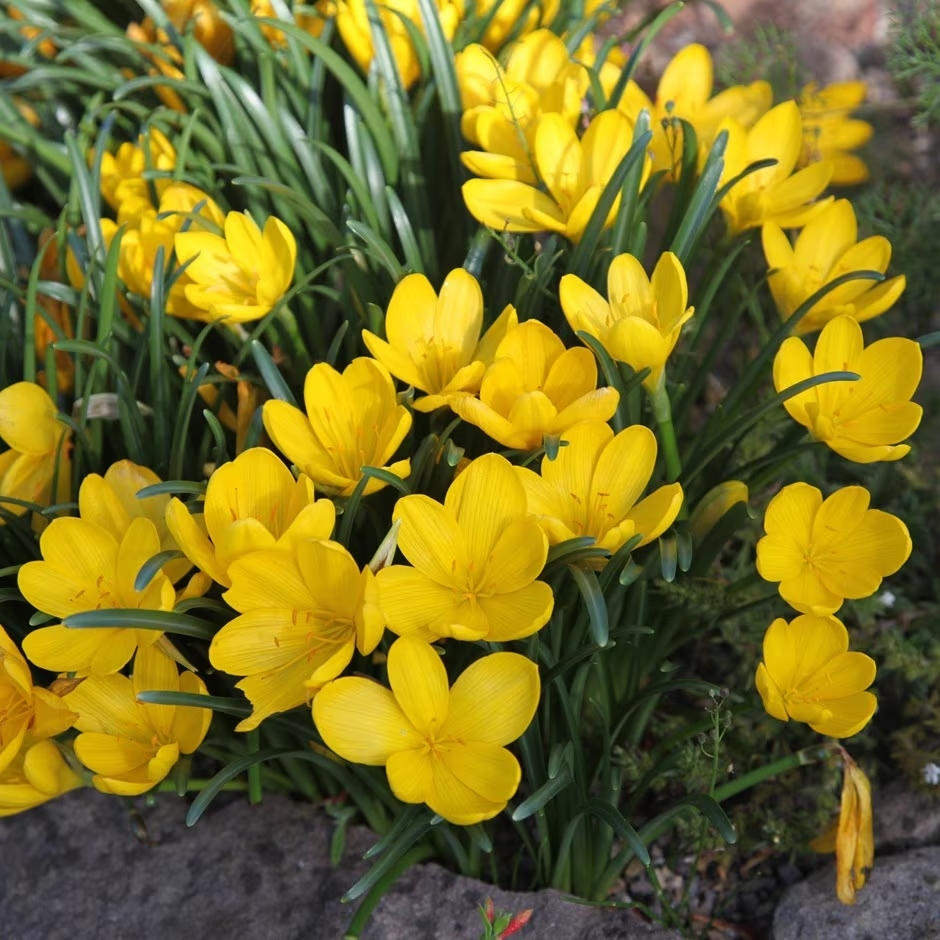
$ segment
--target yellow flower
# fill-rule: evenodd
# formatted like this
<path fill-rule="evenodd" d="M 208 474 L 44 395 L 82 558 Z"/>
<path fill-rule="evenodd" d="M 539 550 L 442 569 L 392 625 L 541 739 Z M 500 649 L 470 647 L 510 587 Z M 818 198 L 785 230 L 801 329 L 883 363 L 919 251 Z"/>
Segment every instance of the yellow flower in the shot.
<path fill-rule="evenodd" d="M 738 502 L 748 503 L 749 493 L 747 485 L 741 481 L 731 480 L 717 485 L 708 491 L 701 499 L 692 513 L 689 523 L 689 529 L 695 540 L 702 540 L 725 514 Z"/>
<path fill-rule="evenodd" d="M 149 790 L 166 777 L 181 755 L 192 754 L 203 741 L 211 720 L 211 709 L 191 706 L 154 705 L 137 701 L 137 694 L 146 691 L 164 691 L 206 695 L 208 691 L 201 679 L 187 670 L 180 675 L 174 661 L 153 646 L 140 648 L 135 656 L 132 679 L 118 674 L 92 676 L 84 679 L 64 700 L 79 716 L 74 725 L 80 732 L 74 743 L 75 754 L 94 773 L 93 784 L 99 791 L 124 796 L 136 796 Z"/>
<path fill-rule="evenodd" d="M 80 785 L 80 778 L 68 768 L 58 748 L 48 739 L 70 728 L 77 716 L 54 692 L 34 686 L 29 666 L 2 626 L 0 626 L 0 818 L 29 809 Z"/>
<path fill-rule="evenodd" d="M 574 242 L 579 241 L 611 176 L 632 146 L 633 124 L 618 110 L 603 111 L 594 117 L 580 140 L 566 117 L 558 113 L 544 113 L 536 123 L 534 135 L 533 163 L 539 177 L 548 189 L 547 193 L 516 179 L 471 179 L 461 189 L 468 209 L 476 220 L 499 231 L 520 232 L 555 231 Z M 604 223 L 604 229 L 612 225 L 618 211 L 620 198 L 618 194 Z M 647 156 L 644 171 L 644 181 L 648 174 L 649 160 Z"/>
<path fill-rule="evenodd" d="M 20 154 L 7 141 L 0 141 L 0 173 L 7 188 L 12 189 L 19 187 L 30 179 L 33 174 L 33 164 L 29 158 Z M 36 112 L 23 101 L 14 99 L 13 103 L 20 114 L 32 127 L 38 127 L 41 122 Z"/>
<path fill-rule="evenodd" d="M 19 590 L 27 601 L 38 610 L 59 618 L 97 609 L 126 609 L 171 610 L 175 601 L 173 585 L 163 572 L 158 572 L 143 591 L 134 590 L 134 582 L 142 565 L 161 550 L 157 528 L 148 518 L 134 518 L 119 541 L 108 528 L 85 519 L 59 518 L 52 521 L 39 539 L 43 561 L 28 562 L 19 569 L 18 581 Z M 116 627 L 77 629 L 56 625 L 33 630 L 23 641 L 24 652 L 33 663 L 52 672 L 74 672 L 80 675 L 116 672 L 130 660 L 138 646 L 147 646 L 156 642 L 162 634 L 155 630 Z"/>
<path fill-rule="evenodd" d="M 408 28 L 415 29 L 424 36 L 424 26 L 417 0 L 391 0 L 379 6 L 379 16 L 390 46 L 402 84 L 406 88 L 410 88 L 420 77 L 420 65 Z M 364 0 L 337 0 L 336 20 L 340 35 L 347 49 L 362 71 L 368 73 L 374 54 L 369 18 Z M 435 0 L 443 33 L 448 41 L 453 41 L 457 26 L 463 14 L 463 0 Z"/>
<path fill-rule="evenodd" d="M 643 535 L 637 546 L 648 544 L 660 536 L 674 521 L 682 505 L 683 493 L 679 483 L 662 486 L 644 499 L 639 499 L 649 482 L 656 461 L 657 443 L 652 431 L 641 425 L 628 427 L 616 435 L 606 423 L 588 422 L 570 429 L 563 435 L 568 444 L 560 448 L 555 459 L 542 458 L 541 476 L 526 468 L 516 467 L 515 472 L 525 488 L 528 511 L 536 517 L 552 544 L 592 535 L 597 545 L 613 553 L 637 534 Z"/>
<path fill-rule="evenodd" d="M 483 23 L 490 19 L 481 42 L 487 49 L 495 53 L 501 49 L 511 34 L 524 37 L 540 26 L 549 27 L 560 9 L 560 0 L 547 0 L 534 6 L 526 0 L 471 0 L 476 17 Z M 589 15 L 587 7 L 592 4 L 585 4 L 584 16 Z"/>
<path fill-rule="evenodd" d="M 536 520 L 528 515 L 525 490 L 507 459 L 495 454 L 488 454 L 471 462 L 449 487 L 443 505 L 424 495 L 409 495 L 397 501 L 392 520 L 401 522 L 397 546 L 413 567 L 393 565 L 377 573 L 381 605 L 390 630 L 401 635 L 418 635 L 427 640 L 447 636 L 465 640 L 483 639 L 498 642 L 527 637 L 541 628 L 550 617 L 554 599 L 549 585 L 536 580 L 546 563 L 548 542 Z"/>
<path fill-rule="evenodd" d="M 215 635 L 209 653 L 213 667 L 245 678 L 236 684 L 253 704 L 253 714 L 236 725 L 238 731 L 252 730 L 271 714 L 286 711 L 307 702 L 325 682 L 336 678 L 348 665 L 356 648 L 363 654 L 371 653 L 382 638 L 385 622 L 379 606 L 375 577 L 367 566 L 361 572 L 349 552 L 334 541 L 296 541 L 289 551 L 271 549 L 237 561 L 230 568 L 232 586 L 223 597 L 240 614 Z"/>
<path fill-rule="evenodd" d="M 870 494 L 861 486 L 848 486 L 836 491 L 824 501 L 820 490 L 805 483 L 796 483 L 784 487 L 771 501 L 767 508 L 764 521 L 765 535 L 757 544 L 757 570 L 766 581 L 779 582 L 780 596 L 798 611 L 821 617 L 836 612 L 845 598 L 856 599 L 868 597 L 877 591 L 884 577 L 896 572 L 908 558 L 912 547 L 907 528 L 899 518 L 882 511 L 868 509 Z"/>
<path fill-rule="evenodd" d="M 536 187 L 538 180 L 532 165 L 537 119 L 543 114 L 552 112 L 562 114 L 573 128 L 581 114 L 582 102 L 590 81 L 588 71 L 571 57 L 563 40 L 547 29 L 539 29 L 512 45 L 505 71 L 491 52 L 481 45 L 471 44 L 455 56 L 455 66 L 464 111 L 460 125 L 464 136 L 483 150 L 463 153 L 462 160 L 471 172 L 480 177 L 517 180 Z"/>
<path fill-rule="evenodd" d="M 611 387 L 596 389 L 597 371 L 593 355 L 585 348 L 566 349 L 559 338 L 539 320 L 529 320 L 509 332 L 496 349 L 494 360 L 483 376 L 479 399 L 466 396 L 450 400 L 450 408 L 464 420 L 480 428 L 490 437 L 507 447 L 530 450 L 540 447 L 545 435 L 558 436 L 578 424 L 593 420 L 607 421 L 613 416 L 619 402 L 619 394 Z"/>
<path fill-rule="evenodd" d="M 9 498 L 47 507 L 54 497 L 68 492 L 71 464 L 69 457 L 71 434 L 66 425 L 57 420 L 57 410 L 47 391 L 32 382 L 18 382 L 0 390 L 0 438 L 11 448 L 0 455 L 0 509 L 5 514 L 20 516 L 27 512 L 27 507 L 5 500 Z M 51 492 L 58 464 L 59 471 L 58 494 Z M 6 524 L 1 514 L 0 525 Z"/>
<path fill-rule="evenodd" d="M 864 887 L 868 873 L 873 867 L 874 851 L 873 818 L 870 783 L 867 777 L 846 752 L 842 750 L 843 770 L 844 775 L 839 818 L 830 830 L 811 842 L 811 847 L 818 852 L 836 852 L 836 886 L 838 899 L 844 904 L 854 904 L 856 900 L 856 891 Z"/>
<path fill-rule="evenodd" d="M 148 70 L 148 75 L 153 76 L 162 75 L 178 82 L 186 77 L 180 67 L 183 63 L 183 56 L 173 43 L 164 29 L 158 29 L 150 17 L 146 17 L 141 23 L 129 22 L 126 28 L 126 36 L 133 42 L 138 44 L 141 55 L 154 66 Z M 163 103 L 170 109 L 182 114 L 188 113 L 186 106 L 174 88 L 165 84 L 156 84 L 154 90 Z M 128 79 L 135 77 L 132 69 L 122 70 Z"/>
<path fill-rule="evenodd" d="M 866 690 L 875 679 L 876 665 L 870 657 L 860 652 L 849 652 L 849 635 L 842 622 L 832 616 L 816 616 L 805 614 L 788 623 L 781 618 L 775 619 L 766 632 L 763 643 L 763 661 L 757 668 L 756 686 L 767 712 L 782 721 L 794 720 L 807 723 L 816 733 L 839 738 L 850 737 L 863 729 L 874 714 L 877 704 L 875 696 Z"/>
<path fill-rule="evenodd" d="M 158 194 L 170 184 L 169 177 L 157 178 L 149 181 L 143 177 L 144 171 L 162 171 L 167 174 L 174 169 L 176 160 L 175 149 L 165 135 L 156 127 L 150 126 L 145 134 L 140 135 L 138 145 L 127 142 L 121 144 L 115 154 L 105 152 L 102 157 L 101 168 L 101 194 L 116 211 L 125 199 L 136 198 L 150 201 L 149 188 L 151 181 Z"/>
<path fill-rule="evenodd" d="M 431 810 L 456 825 L 471 825 L 498 815 L 516 791 L 522 775 L 518 761 L 505 747 L 524 733 L 535 713 L 541 693 L 537 665 L 520 654 L 501 652 L 482 657 L 463 671 L 450 689 L 444 663 L 427 643 L 403 636 L 392 645 L 388 655 L 389 690 L 369 679 L 345 676 L 327 685 L 313 700 L 313 719 L 326 745 L 347 761 L 385 767 L 389 785 L 396 797 L 406 803 L 426 803 Z"/>
<path fill-rule="evenodd" d="M 768 282 L 780 315 L 786 321 L 811 296 L 823 286 L 848 273 L 871 270 L 884 274 L 891 260 L 891 244 L 884 236 L 874 236 L 858 241 L 856 216 L 850 201 L 842 199 L 834 202 L 808 223 L 798 236 L 793 246 L 778 224 L 771 222 L 762 228 L 762 240 L 765 257 L 770 270 Z M 847 314 L 862 322 L 876 317 L 891 307 L 904 291 L 907 279 L 902 275 L 877 283 L 862 279 L 851 280 L 832 290 L 816 303 L 797 325 L 794 332 L 801 335 L 818 330 L 835 317 Z"/>
<path fill-rule="evenodd" d="M 186 273 L 190 281 L 184 288 L 185 298 L 198 310 L 198 318 L 207 321 L 227 317 L 230 323 L 243 323 L 262 318 L 280 301 L 292 282 L 296 258 L 296 240 L 284 223 L 274 217 L 268 218 L 262 231 L 247 213 L 229 212 L 224 221 L 224 236 L 193 230 L 178 233 L 173 237 L 177 259 L 180 264 L 188 263 Z"/>
<path fill-rule="evenodd" d="M 412 274 L 402 279 L 393 292 L 385 318 L 386 342 L 365 329 L 361 334 L 370 353 L 397 378 L 427 394 L 416 399 L 412 404 L 417 411 L 428 412 L 447 404 L 453 396 L 477 393 L 485 370 L 492 360 L 496 347 L 508 330 L 519 324 L 515 309 L 509 304 L 481 341 L 480 335 L 483 319 L 483 296 L 476 279 L 462 269 L 455 269 L 446 277 L 439 297 L 424 274 Z"/>
<path fill-rule="evenodd" d="M 282 401 L 267 401 L 263 408 L 264 427 L 275 445 L 317 485 L 343 496 L 351 495 L 362 478 L 362 467 L 382 468 L 403 479 L 410 474 L 410 458 L 387 465 L 412 427 L 412 418 L 407 408 L 398 403 L 393 380 L 384 366 L 372 359 L 362 357 L 354 359 L 341 374 L 326 363 L 317 363 L 307 373 L 304 389 L 306 415 L 297 408 Z M 369 495 L 383 488 L 386 483 L 371 477 L 365 485 L 363 495 Z"/>
<path fill-rule="evenodd" d="M 910 452 L 910 445 L 899 443 L 912 435 L 920 423 L 923 409 L 911 400 L 922 375 L 923 355 L 918 342 L 898 337 L 885 338 L 865 347 L 861 328 L 853 317 L 840 316 L 823 327 L 812 355 L 800 339 L 792 336 L 782 344 L 774 360 L 774 383 L 778 393 L 810 377 L 845 369 L 861 376 L 857 382 L 834 382 L 821 385 L 788 399 L 783 405 L 796 421 L 809 429 L 814 437 L 848 460 L 860 463 L 898 460 Z"/>
<path fill-rule="evenodd" d="M 767 81 L 756 81 L 748 86 L 734 86 L 712 97 L 713 79 L 713 65 L 710 52 L 702 44 L 692 43 L 682 48 L 667 65 L 662 74 L 653 102 L 633 79 L 628 82 L 617 108 L 635 122 L 643 109 L 649 111 L 653 136 L 649 147 L 652 157 L 652 172 L 666 172 L 666 179 L 677 180 L 683 152 L 683 132 L 680 120 L 689 122 L 695 129 L 701 155 L 706 156 L 712 145 L 719 125 L 725 117 L 735 118 L 744 128 L 750 128 L 772 105 L 772 89 Z"/>
<path fill-rule="evenodd" d="M 869 141 L 874 131 L 872 125 L 864 121 L 851 118 L 850 114 L 864 102 L 867 89 L 864 81 L 845 81 L 818 88 L 815 82 L 804 86 L 799 102 L 803 123 L 803 146 L 800 161 L 803 166 L 822 160 L 829 160 L 834 167 L 830 185 L 855 185 L 865 182 L 869 176 L 867 165 L 861 158 L 851 152 L 861 147 Z"/>
<path fill-rule="evenodd" d="M 264 448 L 251 448 L 215 470 L 209 480 L 202 514 L 193 515 L 183 502 L 175 497 L 166 502 L 165 517 L 167 528 L 189 560 L 218 583 L 226 587 L 231 585 L 229 568 L 236 560 L 261 550 L 277 548 L 288 551 L 299 540 L 329 538 L 335 522 L 335 509 L 332 502 L 326 499 L 315 500 L 313 482 L 303 474 L 296 481 L 287 466 L 271 451 Z"/>
<path fill-rule="evenodd" d="M 612 260 L 608 273 L 608 302 L 594 289 L 575 275 L 562 276 L 559 289 L 561 305 L 570 326 L 575 332 L 584 331 L 599 341 L 614 359 L 627 363 L 638 373 L 648 367 L 652 370 L 642 384 L 652 393 L 664 384 L 666 361 L 674 348 L 683 326 L 693 316 L 694 308 L 688 306 L 688 289 L 684 268 L 675 254 L 667 252 L 660 257 L 651 279 L 647 277 L 641 262 L 630 254 L 621 254 Z"/>
<path fill-rule="evenodd" d="M 177 31 L 182 34 L 191 28 L 195 38 L 215 60 L 224 65 L 230 64 L 234 56 L 233 34 L 231 29 L 223 19 L 220 10 L 212 0 L 161 0 L 161 4 L 170 21 Z"/>
<path fill-rule="evenodd" d="M 833 167 L 829 162 L 816 163 L 794 173 L 802 146 L 802 127 L 799 109 L 794 101 L 786 101 L 764 114 L 749 131 L 735 118 L 725 118 L 717 129 L 729 131 L 721 186 L 734 179 L 752 163 L 767 159 L 776 159 L 776 164 L 749 174 L 733 186 L 720 202 L 730 233 L 734 234 L 772 221 L 785 228 L 805 226 L 831 203 L 831 197 L 813 203 L 828 185 Z"/>
<path fill-rule="evenodd" d="M 290 4 L 293 15 L 293 21 L 296 26 L 318 39 L 322 34 L 327 22 L 336 15 L 336 3 L 332 0 L 317 0 L 312 4 L 302 4 L 294 2 Z M 271 0 L 252 0 L 250 10 L 252 16 L 277 19 L 278 18 Z M 273 47 L 284 47 L 287 43 L 284 31 L 272 25 L 260 25 L 261 32 Z M 296 8 L 303 5 L 312 7 L 316 13 L 312 14 L 299 12 Z"/>

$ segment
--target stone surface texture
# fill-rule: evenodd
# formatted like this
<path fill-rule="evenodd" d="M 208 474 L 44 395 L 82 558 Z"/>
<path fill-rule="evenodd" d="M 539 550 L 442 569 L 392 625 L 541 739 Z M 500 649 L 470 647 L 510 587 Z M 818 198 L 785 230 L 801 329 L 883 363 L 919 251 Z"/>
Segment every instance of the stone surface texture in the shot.
<path fill-rule="evenodd" d="M 242 800 L 213 808 L 190 830 L 184 826 L 186 803 L 166 794 L 137 815 L 121 800 L 86 791 L 74 793 L 22 815 L 0 820 L 0 939 L 5 940 L 230 940 L 337 940 L 344 937 L 354 906 L 340 904 L 340 897 L 367 869 L 360 856 L 376 839 L 365 828 L 351 827 L 341 865 L 333 869 L 328 862 L 333 822 L 312 806 L 272 796 L 253 808 Z M 503 892 L 428 863 L 407 871 L 380 902 L 361 937 L 367 940 L 476 940 L 482 931 L 477 907 L 490 894 L 500 910 L 534 909 L 532 921 L 518 936 L 556 940 L 679 940 L 679 934 L 649 927 L 630 912 L 577 905 L 548 890 L 531 894 Z"/>
<path fill-rule="evenodd" d="M 867 884 L 858 894 L 856 904 L 851 906 L 842 905 L 835 896 L 835 869 L 830 866 L 789 889 L 776 910 L 773 929 L 773 940 L 940 940 L 940 846 L 931 846 L 877 859 Z"/>

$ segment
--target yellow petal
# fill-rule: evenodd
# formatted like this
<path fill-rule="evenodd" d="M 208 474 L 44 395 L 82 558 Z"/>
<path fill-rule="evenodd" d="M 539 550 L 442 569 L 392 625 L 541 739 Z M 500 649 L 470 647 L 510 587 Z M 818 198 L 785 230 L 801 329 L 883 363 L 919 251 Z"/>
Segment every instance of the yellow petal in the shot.
<path fill-rule="evenodd" d="M 152 756 L 152 751 L 141 743 L 114 735 L 98 733 L 82 733 L 76 738 L 74 744 L 76 754 L 85 766 L 96 773 L 108 776 L 128 773 L 140 767 L 147 766 Z"/>
<path fill-rule="evenodd" d="M 554 600 L 551 588 L 546 582 L 536 581 L 516 591 L 478 598 L 478 603 L 489 625 L 489 629 L 485 636 L 489 642 L 504 642 L 529 636 L 536 632 L 547 623 L 552 613 Z"/>
<path fill-rule="evenodd" d="M 556 203 L 569 212 L 579 197 L 583 187 L 580 182 L 582 170 L 582 146 L 569 122 L 561 114 L 547 113 L 540 118 L 535 132 L 535 158 L 541 177 Z M 615 111 L 619 120 L 626 120 Z"/>
<path fill-rule="evenodd" d="M 521 769 L 515 757 L 503 747 L 473 742 L 461 744 L 441 751 L 440 761 L 459 781 L 491 803 L 506 803 L 515 793 L 521 779 Z"/>
<path fill-rule="evenodd" d="M 521 589 L 533 582 L 543 569 L 547 558 L 548 546 L 546 536 L 535 520 L 528 518 L 516 518 L 508 523 L 499 536 L 495 545 L 487 557 L 477 583 L 487 592 L 508 593 Z"/>
<path fill-rule="evenodd" d="M 34 456 L 54 455 L 66 427 L 56 420 L 57 410 L 48 393 L 42 387 L 30 382 L 16 382 L 0 391 L 0 435 L 10 448 L 16 451 Z"/>
<path fill-rule="evenodd" d="M 181 754 L 190 754 L 195 752 L 204 739 L 212 719 L 212 709 L 187 706 L 176 706 L 172 729 L 172 737 L 178 744 Z M 179 678 L 179 691 L 191 694 L 208 695 L 208 691 L 203 681 L 191 671 L 184 671 Z"/>
<path fill-rule="evenodd" d="M 756 687 L 761 697 L 765 709 L 770 715 L 783 721 L 787 721 L 789 717 L 787 713 L 782 693 L 779 687 L 770 675 L 763 661 L 758 666 L 755 681 Z"/>
<path fill-rule="evenodd" d="M 74 726 L 81 732 L 108 734 L 145 743 L 149 742 L 150 732 L 143 726 L 143 714 L 136 702 L 131 680 L 121 675 L 89 676 L 63 698 L 69 708 L 80 715 Z"/>
<path fill-rule="evenodd" d="M 175 692 L 179 690 L 178 670 L 175 662 L 167 655 L 155 646 L 140 647 L 135 655 L 132 678 L 132 685 L 135 702 L 139 693 L 146 691 L 170 691 Z M 148 723 L 164 741 L 169 739 L 175 711 L 175 706 L 138 703 L 140 708 Z M 93 768 L 99 773 L 108 773 L 113 772 Z"/>
<path fill-rule="evenodd" d="M 456 777 L 449 767 L 440 760 L 433 774 L 431 791 L 426 802 L 430 808 L 445 819 L 457 825 L 472 825 L 495 816 L 504 808 L 505 802 L 495 802 L 488 800 Z"/>
<path fill-rule="evenodd" d="M 542 387 L 544 393 L 558 411 L 563 411 L 584 396 L 594 391 L 597 383 L 597 372 L 596 361 L 592 353 L 586 348 L 579 347 L 565 350 L 551 363 Z"/>
<path fill-rule="evenodd" d="M 610 306 L 606 300 L 589 285 L 575 275 L 567 274 L 562 277 L 559 286 L 559 296 L 562 308 L 570 327 L 576 332 L 583 331 L 604 342 L 613 318 Z M 611 265 L 612 270 L 617 259 Z"/>
<path fill-rule="evenodd" d="M 178 498 L 173 497 L 167 505 L 165 518 L 167 527 L 177 544 L 191 562 L 218 583 L 226 587 L 231 584 L 225 569 L 216 559 L 215 550 L 204 531 L 190 511 Z"/>
<path fill-rule="evenodd" d="M 518 326 L 518 316 L 516 310 L 511 304 L 507 304 L 499 316 L 487 330 L 480 340 L 473 354 L 473 359 L 489 366 L 495 358 L 497 349 L 508 332 Z"/>
<path fill-rule="evenodd" d="M 638 543 L 638 547 L 648 544 L 664 533 L 676 519 L 681 508 L 683 499 L 683 492 L 680 483 L 673 483 L 659 488 L 636 505 L 624 518 L 633 522 L 634 531 L 643 536 L 642 540 Z"/>
<path fill-rule="evenodd" d="M 313 706 L 313 720 L 326 745 L 346 760 L 371 765 L 384 765 L 393 753 L 419 747 L 423 741 L 410 723 L 391 692 L 371 680 L 355 677 L 344 677 L 328 684 L 315 695 Z"/>
<path fill-rule="evenodd" d="M 857 241 L 857 223 L 854 210 L 849 200 L 841 199 L 833 202 L 826 210 L 805 226 L 797 238 L 793 253 L 795 263 L 802 268 L 814 267 L 825 278 L 833 269 L 839 260 Z"/>
<path fill-rule="evenodd" d="M 564 213 L 550 197 L 533 186 L 512 180 L 471 179 L 462 185 L 462 192 L 468 211 L 477 221 L 498 231 L 527 232 L 537 232 L 549 228 L 561 232 L 566 231 L 566 219 Z"/>
<path fill-rule="evenodd" d="M 390 754 L 386 763 L 386 772 L 389 785 L 395 796 L 404 803 L 424 803 L 431 797 L 434 769 L 438 761 L 434 755 L 421 749 L 407 749 Z"/>
<path fill-rule="evenodd" d="M 393 513 L 393 521 L 401 521 L 398 539 L 398 546 L 404 556 L 421 572 L 438 584 L 447 586 L 464 582 L 469 557 L 465 542 L 465 534 L 455 518 L 453 510 L 423 495 L 409 495 L 398 500 Z"/>
<path fill-rule="evenodd" d="M 399 637 L 389 649 L 387 666 L 389 682 L 395 698 L 411 725 L 421 734 L 432 736 L 437 735 L 448 714 L 449 690 L 447 674 L 440 657 L 428 643 L 409 637 Z"/>
<path fill-rule="evenodd" d="M 657 91 L 657 104 L 661 109 L 671 102 L 682 117 L 692 114 L 707 101 L 711 94 L 713 82 L 713 71 L 711 55 L 706 47 L 698 43 L 691 43 L 681 49 L 666 66 L 662 74 Z"/>
<path fill-rule="evenodd" d="M 657 454 L 657 445 L 654 433 L 643 425 L 634 425 L 623 430 L 616 435 L 608 434 L 606 443 L 597 458 L 592 485 L 592 518 L 608 517 L 608 525 L 617 524 L 623 520 L 634 506 L 646 487 L 653 472 Z"/>

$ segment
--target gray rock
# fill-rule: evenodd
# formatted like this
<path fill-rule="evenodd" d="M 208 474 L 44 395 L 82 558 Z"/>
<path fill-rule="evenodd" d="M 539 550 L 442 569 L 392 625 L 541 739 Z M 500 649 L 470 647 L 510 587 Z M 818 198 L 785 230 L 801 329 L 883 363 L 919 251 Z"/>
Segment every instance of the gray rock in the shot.
<path fill-rule="evenodd" d="M 902 781 L 897 781 L 876 792 L 873 800 L 876 848 L 889 848 L 893 850 L 940 843 L 940 797 L 929 792 L 915 789 Z"/>
<path fill-rule="evenodd" d="M 360 857 L 376 838 L 361 826 L 349 829 L 344 857 L 338 869 L 328 863 L 333 823 L 314 807 L 269 795 L 258 807 L 239 802 L 212 809 L 191 830 L 184 827 L 185 802 L 162 796 L 152 808 L 140 810 L 143 826 L 128 802 L 86 791 L 71 794 L 26 814 L 0 820 L 0 936 L 5 940 L 125 940 L 178 940 L 239 940 L 332 940 L 343 937 L 354 911 L 338 899 L 368 868 Z M 362 940 L 476 940 L 482 927 L 477 908 L 489 894 L 502 910 L 534 909 L 532 921 L 518 936 L 556 940 L 602 938 L 625 940 L 678 940 L 678 933 L 650 928 L 626 910 L 603 910 L 567 902 L 555 892 L 511 893 L 451 873 L 432 863 L 410 869 L 395 883 L 376 908 Z"/>
<path fill-rule="evenodd" d="M 788 890 L 774 914 L 773 940 L 940 940 L 940 847 L 925 847 L 886 857 L 877 857 L 867 884 L 858 894 L 856 904 L 851 906 L 841 905 L 835 894 L 835 874 L 832 865 Z"/>

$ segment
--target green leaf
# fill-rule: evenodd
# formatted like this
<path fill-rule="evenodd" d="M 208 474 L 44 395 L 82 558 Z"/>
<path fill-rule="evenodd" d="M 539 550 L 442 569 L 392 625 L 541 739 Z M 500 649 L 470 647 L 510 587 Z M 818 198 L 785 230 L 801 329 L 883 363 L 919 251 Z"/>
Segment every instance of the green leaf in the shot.
<path fill-rule="evenodd" d="M 241 699 L 226 697 L 213 696 L 182 692 L 151 690 L 139 692 L 136 697 L 137 701 L 151 704 L 207 708 L 217 712 L 235 717 L 246 717 L 251 714 L 252 708 L 251 704 Z"/>
<path fill-rule="evenodd" d="M 166 550 L 158 553 L 147 560 L 140 568 L 134 582 L 134 590 L 139 592 L 144 590 L 167 562 L 185 557 L 181 551 L 175 550 Z"/>
<path fill-rule="evenodd" d="M 602 648 L 607 645 L 609 634 L 608 615 L 606 601 L 598 583 L 597 576 L 593 570 L 572 564 L 569 569 L 585 603 L 590 622 L 591 633 L 595 643 Z"/>
<path fill-rule="evenodd" d="M 678 545 L 675 533 L 668 531 L 658 539 L 659 544 L 661 573 L 663 580 L 671 584 L 675 579 L 678 563 Z"/>
<path fill-rule="evenodd" d="M 274 362 L 270 354 L 260 341 L 254 340 L 251 344 L 251 352 L 263 380 L 273 398 L 286 402 L 297 407 L 297 402 L 277 366 Z"/>
<path fill-rule="evenodd" d="M 513 822 L 519 822 L 542 810 L 545 805 L 572 783 L 574 779 L 570 764 L 564 763 L 556 777 L 549 780 L 518 806 L 512 814 Z"/>
<path fill-rule="evenodd" d="M 404 276 L 404 271 L 390 246 L 368 225 L 353 219 L 347 219 L 346 224 L 348 229 L 365 243 L 370 250 L 371 257 L 388 272 L 393 282 L 397 284 Z"/>
<path fill-rule="evenodd" d="M 724 810 L 714 798 L 705 794 L 696 794 L 685 797 L 679 801 L 679 807 L 690 806 L 709 820 L 728 844 L 735 844 L 737 840 L 736 830 Z"/>
<path fill-rule="evenodd" d="M 629 845 L 637 859 L 645 866 L 649 866 L 652 862 L 645 844 L 637 831 L 623 816 L 616 808 L 609 803 L 593 796 L 586 803 L 585 812 L 594 816 L 606 824 L 622 839 Z"/>
<path fill-rule="evenodd" d="M 62 622 L 66 627 L 78 629 L 91 628 L 118 628 L 155 630 L 207 640 L 211 639 L 217 630 L 217 626 L 201 619 L 170 611 L 132 609 L 101 609 L 73 614 L 65 618 Z"/>
<path fill-rule="evenodd" d="M 715 198 L 724 168 L 724 156 L 728 139 L 728 131 L 722 130 L 717 136 L 710 150 L 708 157 L 681 223 L 669 248 L 684 266 L 688 263 L 692 251 L 706 227 L 716 208 Z"/>
<path fill-rule="evenodd" d="M 204 496 L 208 484 L 182 480 L 168 480 L 142 488 L 136 495 L 136 499 L 146 499 L 152 496 L 181 493 Z"/>

